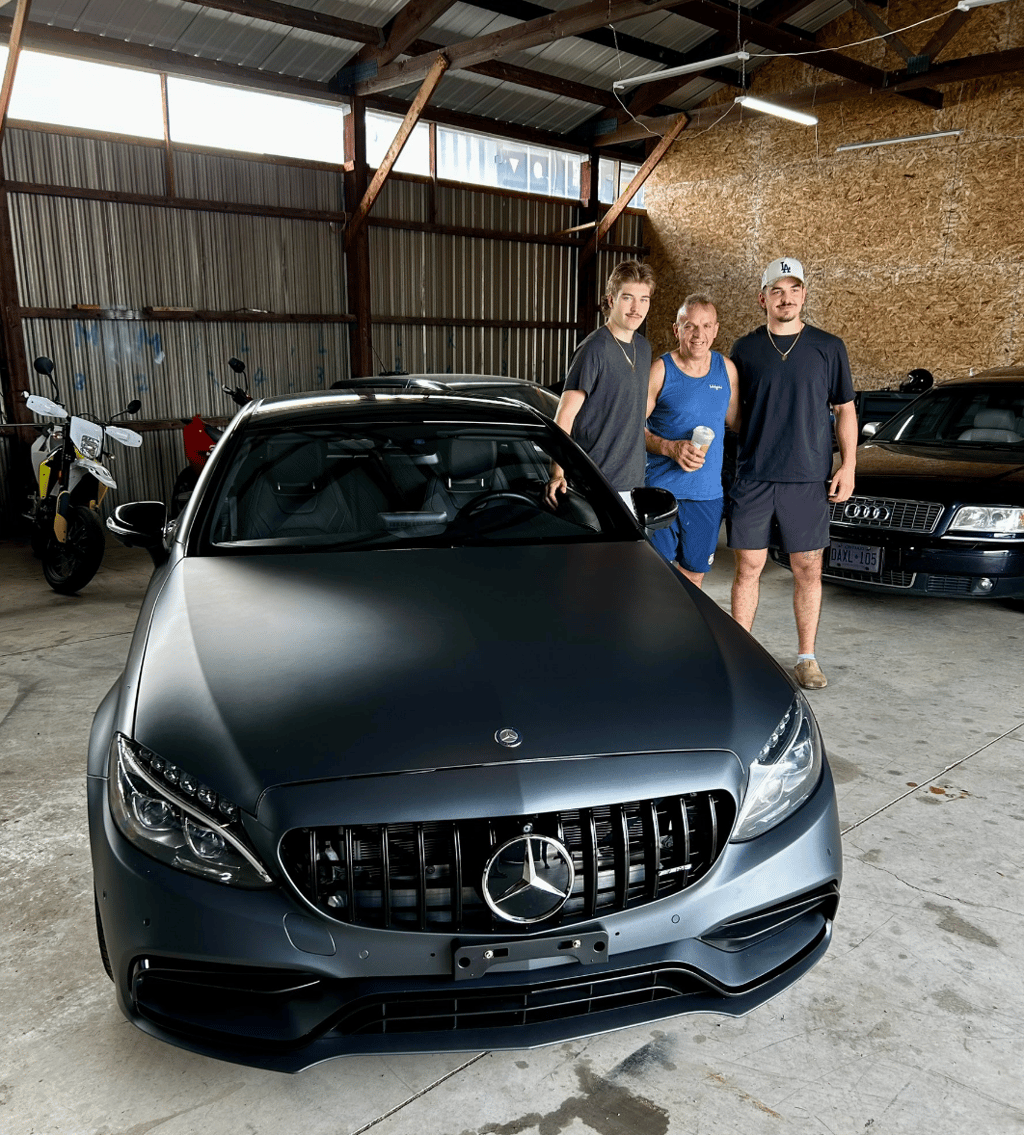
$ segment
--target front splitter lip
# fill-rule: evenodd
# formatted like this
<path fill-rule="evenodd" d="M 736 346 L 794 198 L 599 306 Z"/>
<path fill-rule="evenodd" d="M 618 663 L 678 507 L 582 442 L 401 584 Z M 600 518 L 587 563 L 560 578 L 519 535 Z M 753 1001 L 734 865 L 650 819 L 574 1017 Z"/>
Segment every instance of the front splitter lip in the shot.
<path fill-rule="evenodd" d="M 196 1035 L 186 1035 L 164 1026 L 140 1012 L 136 1006 L 117 997 L 125 1016 L 145 1034 L 184 1050 L 231 1063 L 286 1073 L 297 1073 L 330 1060 L 350 1056 L 531 1050 L 570 1040 L 600 1035 L 701 1012 L 734 1017 L 743 1017 L 780 994 L 806 974 L 823 957 L 831 941 L 833 924 L 826 919 L 815 937 L 795 959 L 753 988 L 735 993 L 708 988 L 707 994 L 686 994 L 684 1002 L 668 999 L 541 1023 L 508 1027 L 364 1035 L 322 1035 L 286 1048 L 217 1041 L 211 1043 Z"/>

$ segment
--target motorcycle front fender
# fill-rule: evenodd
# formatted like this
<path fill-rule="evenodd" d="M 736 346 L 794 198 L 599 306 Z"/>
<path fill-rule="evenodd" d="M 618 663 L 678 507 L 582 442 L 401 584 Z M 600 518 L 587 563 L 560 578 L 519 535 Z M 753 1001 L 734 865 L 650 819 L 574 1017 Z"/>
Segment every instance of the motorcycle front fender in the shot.
<path fill-rule="evenodd" d="M 84 457 L 77 457 L 73 463 L 72 482 L 72 490 L 76 487 L 82 475 L 88 474 L 94 477 L 100 484 L 109 488 L 116 488 L 116 482 L 105 466 L 92 459 Z M 82 471 L 77 478 L 74 473 L 75 469 Z"/>

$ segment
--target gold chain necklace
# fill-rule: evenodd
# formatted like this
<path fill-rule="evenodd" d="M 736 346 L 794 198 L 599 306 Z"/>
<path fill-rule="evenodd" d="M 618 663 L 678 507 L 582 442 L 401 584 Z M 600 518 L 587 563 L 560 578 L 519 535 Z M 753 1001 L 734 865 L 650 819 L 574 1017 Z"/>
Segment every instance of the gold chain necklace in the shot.
<path fill-rule="evenodd" d="M 629 355 L 625 352 L 624 348 L 616 336 L 610 332 L 614 341 L 621 351 L 624 357 L 631 367 L 631 368 L 635 373 L 636 353 L 636 345 L 635 338 L 632 342 L 633 348 L 633 357 L 631 360 Z"/>
<path fill-rule="evenodd" d="M 789 348 L 784 353 L 775 342 L 770 330 L 766 325 L 766 330 L 771 344 L 780 356 L 783 362 L 785 362 L 796 346 L 804 328 L 803 326 L 797 334 L 796 338 Z"/>

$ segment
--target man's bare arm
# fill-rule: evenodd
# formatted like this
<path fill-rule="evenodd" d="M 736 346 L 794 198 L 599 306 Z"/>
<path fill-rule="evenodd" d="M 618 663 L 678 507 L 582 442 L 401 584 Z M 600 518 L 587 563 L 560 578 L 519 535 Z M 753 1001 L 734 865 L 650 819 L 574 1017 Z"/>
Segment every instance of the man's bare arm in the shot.
<path fill-rule="evenodd" d="M 853 493 L 855 481 L 856 451 L 858 439 L 858 423 L 855 402 L 852 401 L 832 407 L 835 414 L 835 429 L 840 453 L 841 463 L 831 480 L 829 491 L 829 499 L 838 502 L 846 501 Z"/>
<path fill-rule="evenodd" d="M 586 394 L 577 388 L 562 392 L 554 419 L 556 424 L 571 438 L 573 425 L 586 398 Z M 545 498 L 550 507 L 557 508 L 557 495 L 567 492 L 567 485 L 562 467 L 553 462 L 545 492 Z"/>
<path fill-rule="evenodd" d="M 723 358 L 724 365 L 730 382 L 730 400 L 725 419 L 725 426 L 734 432 L 739 433 L 741 429 L 741 405 L 740 401 L 738 371 L 731 359 Z"/>

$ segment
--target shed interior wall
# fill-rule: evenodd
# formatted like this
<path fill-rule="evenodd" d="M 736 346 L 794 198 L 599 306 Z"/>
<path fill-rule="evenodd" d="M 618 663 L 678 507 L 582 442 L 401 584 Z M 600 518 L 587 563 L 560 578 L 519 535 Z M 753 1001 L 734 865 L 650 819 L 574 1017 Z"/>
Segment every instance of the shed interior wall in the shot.
<path fill-rule="evenodd" d="M 807 320 L 845 339 L 857 389 L 894 388 L 912 368 L 927 367 L 938 381 L 986 368 L 1024 363 L 1024 234 L 1018 221 L 1024 111 L 1024 78 L 1017 74 L 943 87 L 946 105 L 939 111 L 897 96 L 863 98 L 817 107 L 818 127 L 809 128 L 761 115 L 747 115 L 742 123 L 683 133 L 647 182 L 648 239 L 659 282 L 647 330 L 656 352 L 672 348 L 670 329 L 679 302 L 691 291 L 708 291 L 718 300 L 721 350 L 763 321 L 757 297 L 762 267 L 782 254 L 800 258 L 808 274 Z M 1012 48 L 1024 43 L 1024 4 L 1010 3 L 975 10 L 947 48 L 952 55 Z M 779 59 L 758 71 L 755 93 L 767 98 L 812 85 L 821 75 L 802 63 Z M 958 129 L 960 136 L 836 153 L 837 145 Z M 882 14 L 894 29 L 934 14 L 935 6 L 898 0 Z M 840 45 L 863 36 L 865 27 L 852 12 L 830 26 L 826 41 Z M 929 23 L 902 36 L 918 51 L 937 26 Z M 878 42 L 858 49 L 866 61 L 880 63 L 885 46 Z"/>
<path fill-rule="evenodd" d="M 116 454 L 123 487 L 115 499 L 166 499 L 183 457 L 179 424 L 195 414 L 224 419 L 234 411 L 219 385 L 236 383 L 226 364 L 231 355 L 245 360 L 255 396 L 325 388 L 351 374 L 341 168 L 173 147 L 169 163 L 159 143 L 17 124 L 7 130 L 3 154 L 21 330 L 27 359 L 50 355 L 64 388 L 91 414 L 107 417 L 138 396 L 143 449 Z M 504 374 L 550 384 L 560 380 L 579 335 L 577 285 L 579 248 L 587 234 L 563 235 L 580 220 L 578 203 L 392 174 L 370 218 L 372 336 L 377 369 L 413 372 Z M 599 256 L 599 282 L 609 259 L 644 255 L 642 214 L 625 213 L 609 236 L 616 249 Z M 7 460 L 0 478 L 0 505 L 11 477 Z M 599 297 L 592 302 L 596 327 Z M 42 390 L 36 375 L 27 384 Z"/>

